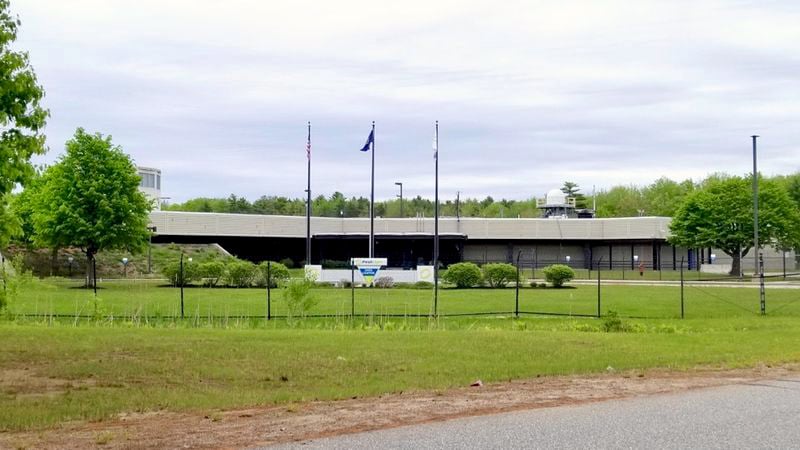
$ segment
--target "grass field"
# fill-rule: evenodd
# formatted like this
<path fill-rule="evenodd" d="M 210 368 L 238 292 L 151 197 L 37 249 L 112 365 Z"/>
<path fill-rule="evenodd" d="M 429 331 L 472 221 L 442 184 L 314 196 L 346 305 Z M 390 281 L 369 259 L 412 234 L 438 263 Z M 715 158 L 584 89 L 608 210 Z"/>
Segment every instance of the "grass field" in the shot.
<path fill-rule="evenodd" d="M 376 327 L 344 330 L 287 329 L 255 330 L 45 326 L 0 324 L 0 430 L 36 429 L 74 420 L 103 420 L 118 413 L 159 410 L 210 412 L 216 409 L 378 395 L 382 393 L 463 386 L 479 378 L 486 382 L 550 375 L 602 372 L 610 366 L 620 370 L 660 367 L 687 369 L 697 366 L 739 367 L 761 363 L 776 364 L 800 360 L 800 330 L 793 318 L 710 319 L 645 323 L 640 333 L 611 333 L 576 331 L 598 319 L 531 318 L 518 321 L 494 319 L 454 319 L 450 329 L 383 331 Z"/>
<path fill-rule="evenodd" d="M 163 410 L 208 413 L 221 409 L 378 395 L 390 392 L 445 389 L 481 379 L 486 382 L 550 375 L 603 372 L 610 366 L 618 370 L 644 370 L 650 368 L 732 367 L 800 362 L 800 290 L 771 288 L 767 292 L 768 316 L 759 316 L 757 288 L 692 286 L 685 288 L 686 319 L 680 319 L 680 289 L 675 286 L 602 286 L 602 318 L 555 316 L 525 316 L 514 319 L 514 289 L 440 290 L 440 312 L 447 314 L 506 312 L 498 316 L 452 317 L 436 320 L 425 317 L 402 317 L 406 314 L 426 314 L 432 309 L 433 291 L 410 289 L 356 289 L 356 312 L 365 316 L 350 320 L 350 289 L 315 288 L 320 302 L 311 313 L 336 315 L 290 323 L 285 320 L 264 321 L 265 289 L 221 289 L 191 288 L 185 290 L 186 320 L 168 318 L 179 313 L 179 290 L 147 282 L 105 282 L 98 293 L 98 317 L 73 319 L 74 315 L 92 316 L 95 305 L 92 293 L 59 280 L 35 280 L 24 288 L 0 323 L 0 430 L 42 429 L 74 420 L 105 420 L 119 413 Z M 580 286 L 569 289 L 523 289 L 520 293 L 520 310 L 588 315 L 596 313 L 596 285 Z M 279 289 L 274 292 L 272 311 L 279 315 L 287 311 Z M 620 324 L 606 314 L 611 309 L 623 316 Z M 52 318 L 33 314 L 62 314 L 66 317 Z M 628 332 L 603 332 L 609 328 Z"/>
<path fill-rule="evenodd" d="M 92 291 L 79 288 L 79 283 L 55 279 L 34 281 L 9 308 L 12 317 L 30 315 L 145 317 L 180 317 L 180 289 L 161 286 L 155 281 L 114 281 L 101 283 L 96 304 Z M 320 301 L 308 314 L 348 316 L 353 308 L 358 315 L 398 315 L 405 316 L 428 315 L 433 311 L 433 291 L 421 289 L 360 289 L 318 288 L 311 293 Z M 603 285 L 600 291 L 600 309 L 603 314 L 610 310 L 627 317 L 680 318 L 681 292 L 679 286 L 623 285 Z M 264 317 L 267 309 L 266 289 L 191 288 L 184 289 L 184 312 L 186 317 L 197 319 L 213 317 Z M 747 283 L 748 287 L 717 287 L 689 284 L 684 288 L 684 309 L 686 317 L 702 318 L 725 317 L 746 317 L 759 313 L 759 293 L 752 283 Z M 564 289 L 520 289 L 519 311 L 533 313 L 576 315 L 597 315 L 597 286 L 584 284 Z M 439 289 L 438 312 L 443 315 L 500 313 L 507 314 L 515 311 L 515 289 Z M 784 316 L 800 316 L 800 290 L 767 287 L 767 312 Z M 287 312 L 281 289 L 272 289 L 270 308 L 272 316 L 283 316 Z"/>

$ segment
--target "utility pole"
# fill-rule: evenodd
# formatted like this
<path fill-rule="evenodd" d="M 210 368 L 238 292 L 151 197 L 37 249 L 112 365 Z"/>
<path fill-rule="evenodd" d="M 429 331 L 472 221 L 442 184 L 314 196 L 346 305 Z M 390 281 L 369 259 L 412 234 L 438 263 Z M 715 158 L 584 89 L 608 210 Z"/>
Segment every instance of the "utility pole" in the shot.
<path fill-rule="evenodd" d="M 754 216 L 754 260 L 755 274 L 759 274 L 759 231 L 758 208 L 758 182 L 757 159 L 757 141 L 758 135 L 752 135 L 753 159 L 753 194 Z"/>

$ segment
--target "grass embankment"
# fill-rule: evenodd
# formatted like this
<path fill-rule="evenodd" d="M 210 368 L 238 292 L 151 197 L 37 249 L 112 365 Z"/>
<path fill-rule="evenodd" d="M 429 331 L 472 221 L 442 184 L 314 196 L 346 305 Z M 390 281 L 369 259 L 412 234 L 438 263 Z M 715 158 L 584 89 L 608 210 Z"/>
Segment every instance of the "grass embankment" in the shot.
<path fill-rule="evenodd" d="M 99 315 L 104 316 L 150 318 L 180 315 L 180 289 L 161 286 L 151 281 L 101 282 L 96 305 L 92 291 L 77 288 L 77 284 L 54 280 L 43 281 L 35 280 L 9 308 L 12 317 L 36 314 L 74 316 Z M 679 286 L 654 286 L 608 285 L 601 287 L 601 313 L 613 310 L 623 316 L 661 318 L 680 318 L 681 295 Z M 184 289 L 184 311 L 187 318 L 262 316 L 266 314 L 266 293 L 264 289 L 233 289 L 192 287 Z M 759 312 L 759 294 L 756 288 L 715 287 L 688 285 L 684 291 L 684 306 L 686 317 L 702 318 L 727 317 L 751 317 Z M 433 310 L 433 290 L 395 289 L 355 289 L 355 314 L 374 315 L 427 315 Z M 597 311 L 597 287 L 590 285 L 581 285 L 573 288 L 559 289 L 539 289 L 525 288 L 520 291 L 520 311 L 557 314 L 594 315 Z M 440 314 L 495 313 L 512 313 L 515 309 L 515 291 L 510 289 L 441 289 L 439 293 L 438 310 Z M 352 310 L 350 289 L 320 288 L 311 291 L 320 302 L 308 313 L 347 316 Z M 767 287 L 767 312 L 785 316 L 800 316 L 800 290 Z M 271 314 L 279 316 L 287 314 L 281 289 L 272 289 Z"/>
<path fill-rule="evenodd" d="M 550 375 L 602 372 L 610 366 L 618 370 L 666 367 L 685 370 L 699 365 L 732 367 L 800 361 L 800 330 L 795 319 L 754 317 L 747 319 L 712 319 L 639 323 L 644 333 L 612 333 L 573 331 L 599 324 L 597 319 L 454 320 L 442 323 L 455 329 L 379 331 L 374 327 L 363 330 L 272 329 L 268 330 L 245 330 L 43 326 L 0 324 L 0 430 L 37 429 L 73 420 L 103 420 L 118 413 L 160 410 L 207 412 L 217 409 L 375 395 L 390 392 L 463 386 L 479 378 L 486 382 Z"/>

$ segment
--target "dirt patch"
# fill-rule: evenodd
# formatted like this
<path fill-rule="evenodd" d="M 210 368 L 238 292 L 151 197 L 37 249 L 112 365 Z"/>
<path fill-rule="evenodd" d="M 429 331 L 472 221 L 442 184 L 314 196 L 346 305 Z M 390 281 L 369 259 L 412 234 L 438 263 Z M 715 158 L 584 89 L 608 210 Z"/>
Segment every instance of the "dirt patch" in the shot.
<path fill-rule="evenodd" d="M 26 397 L 45 396 L 52 396 L 60 394 L 70 390 L 81 389 L 87 389 L 95 384 L 93 380 L 81 380 L 79 381 L 45 377 L 37 374 L 33 371 L 26 368 L 19 369 L 8 369 L 0 370 L 0 393 L 18 398 Z"/>
<path fill-rule="evenodd" d="M 0 434 L 0 447 L 9 448 L 237 448 L 280 443 L 471 416 L 527 409 L 550 407 L 665 393 L 746 382 L 754 380 L 798 375 L 799 365 L 774 368 L 762 367 L 752 369 L 722 370 L 702 369 L 684 372 L 654 370 L 584 376 L 544 377 L 527 380 L 488 384 L 481 387 L 466 387 L 443 391 L 390 394 L 382 397 L 285 405 L 278 407 L 243 409 L 202 414 L 168 413 L 124 414 L 113 420 L 100 423 L 66 425 L 54 430 Z"/>

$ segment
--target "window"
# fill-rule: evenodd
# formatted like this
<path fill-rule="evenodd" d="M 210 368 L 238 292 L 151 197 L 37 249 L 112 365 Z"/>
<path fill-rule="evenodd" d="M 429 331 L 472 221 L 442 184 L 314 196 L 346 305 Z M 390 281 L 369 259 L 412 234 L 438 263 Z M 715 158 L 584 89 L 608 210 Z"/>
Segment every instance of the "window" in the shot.
<path fill-rule="evenodd" d="M 146 188 L 155 188 L 156 184 L 155 175 L 153 174 L 144 173 L 140 173 L 141 179 L 140 186 Z"/>

